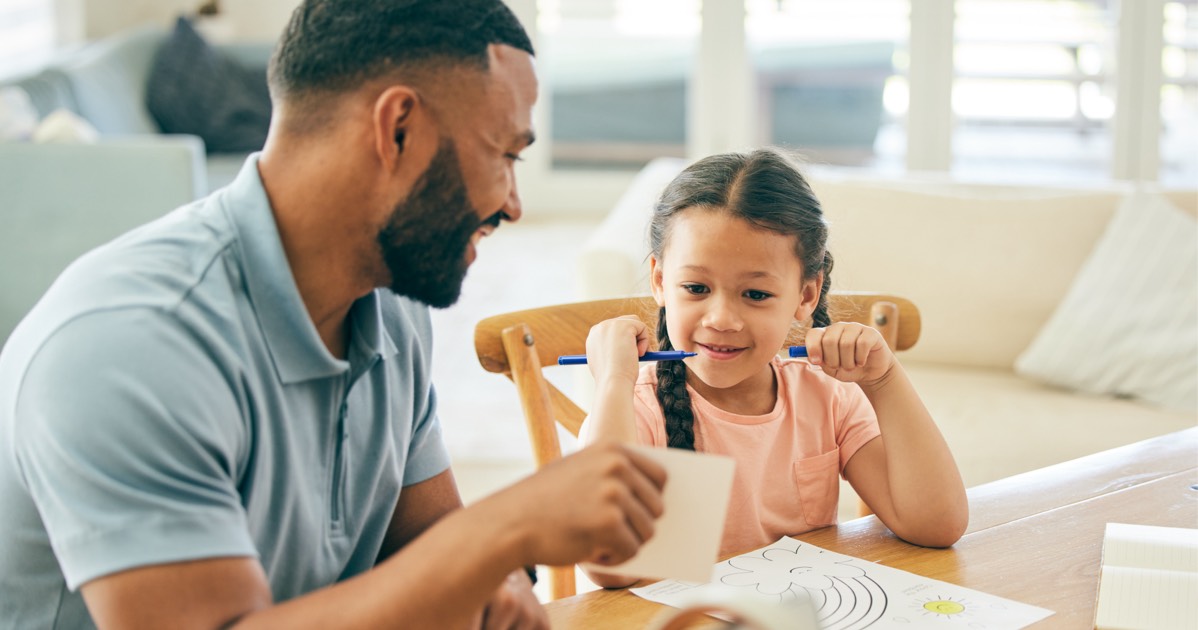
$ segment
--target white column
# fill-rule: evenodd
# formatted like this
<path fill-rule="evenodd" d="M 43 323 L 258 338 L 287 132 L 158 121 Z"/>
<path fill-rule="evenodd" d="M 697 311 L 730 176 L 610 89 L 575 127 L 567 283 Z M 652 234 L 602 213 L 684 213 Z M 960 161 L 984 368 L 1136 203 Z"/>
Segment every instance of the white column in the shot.
<path fill-rule="evenodd" d="M 909 104 L 907 118 L 907 169 L 913 171 L 931 170 L 938 171 L 950 171 L 952 160 L 952 134 L 953 130 L 952 93 L 954 74 L 954 31 L 955 21 L 954 0 L 911 0 L 909 47 Z"/>
<path fill-rule="evenodd" d="M 536 136 L 536 142 L 522 153 L 523 160 L 518 166 L 517 174 L 521 185 L 531 180 L 534 186 L 546 180 L 549 176 L 551 168 L 551 147 L 552 143 L 551 112 L 552 105 L 550 80 L 547 72 L 541 71 L 537 74 L 538 82 L 538 99 L 533 111 L 533 125 Z M 537 0 L 504 0 L 523 25 L 536 51 L 540 54 L 539 46 L 538 13 Z M 537 64 L 543 63 L 538 59 Z"/>
<path fill-rule="evenodd" d="M 52 4 L 54 17 L 55 47 L 60 49 L 83 43 L 86 39 L 85 8 L 83 0 L 53 0 Z"/>
<path fill-rule="evenodd" d="M 713 153 L 750 148 L 754 144 L 756 83 L 746 45 L 744 1 L 736 0 L 702 0 L 699 46 L 688 86 L 687 154 L 693 160 Z"/>
<path fill-rule="evenodd" d="M 1112 124 L 1113 141 L 1112 178 L 1117 179 L 1154 181 L 1159 178 L 1160 159 L 1159 152 L 1161 128 L 1160 93 L 1163 77 L 1160 54 L 1163 46 L 1164 0 L 1122 0 L 1117 4 L 1118 18 L 1116 65 L 1116 107 Z"/>

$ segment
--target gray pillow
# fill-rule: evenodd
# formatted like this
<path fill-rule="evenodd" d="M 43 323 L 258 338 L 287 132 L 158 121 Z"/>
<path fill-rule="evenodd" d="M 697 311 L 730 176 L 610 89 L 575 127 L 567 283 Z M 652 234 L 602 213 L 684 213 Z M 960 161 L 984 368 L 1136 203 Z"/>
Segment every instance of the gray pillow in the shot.
<path fill-rule="evenodd" d="M 236 63 L 208 45 L 186 17 L 180 17 L 173 32 L 157 50 L 147 82 L 147 108 L 164 133 L 194 134 L 202 138 L 209 153 L 254 151 L 262 148 L 268 131 L 271 107 L 264 69 L 250 69 Z"/>

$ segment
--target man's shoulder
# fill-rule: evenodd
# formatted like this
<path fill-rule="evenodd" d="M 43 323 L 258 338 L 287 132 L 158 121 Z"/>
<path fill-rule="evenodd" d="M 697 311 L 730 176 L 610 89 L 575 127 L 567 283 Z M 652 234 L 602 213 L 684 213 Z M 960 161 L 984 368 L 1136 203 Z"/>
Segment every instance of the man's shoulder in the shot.
<path fill-rule="evenodd" d="M 203 200 L 179 209 L 83 255 L 64 270 L 25 319 L 25 323 L 47 335 L 67 321 L 86 316 L 89 312 L 145 308 L 167 311 L 176 309 L 186 301 L 207 299 L 209 289 L 216 288 L 218 293 L 229 288 L 229 282 L 219 277 L 227 271 L 223 256 L 234 241 L 233 231 L 214 218 L 214 214 Z"/>
<path fill-rule="evenodd" d="M 165 335 L 193 344 L 207 337 L 228 336 L 236 318 L 235 280 L 221 261 L 232 237 L 204 211 L 204 201 L 199 201 L 123 235 L 75 260 L 58 278 L 10 335 L 0 359 L 10 369 L 27 364 L 53 341 L 70 339 L 71 343 L 56 343 L 57 350 L 73 361 L 118 361 L 120 356 L 107 356 L 93 349 L 118 338 L 131 347 L 124 357 L 140 347 L 162 341 Z M 146 358 L 161 357 L 169 361 L 176 347 L 161 345 L 145 348 Z"/>

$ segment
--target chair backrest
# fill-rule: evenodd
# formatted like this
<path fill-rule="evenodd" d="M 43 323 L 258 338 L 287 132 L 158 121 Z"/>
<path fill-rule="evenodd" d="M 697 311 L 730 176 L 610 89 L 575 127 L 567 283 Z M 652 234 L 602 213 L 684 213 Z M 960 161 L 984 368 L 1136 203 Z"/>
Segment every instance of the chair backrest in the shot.
<path fill-rule="evenodd" d="M 505 374 L 516 384 L 537 465 L 542 466 L 562 456 L 556 425 L 560 424 L 575 436 L 587 413 L 543 376 L 542 368 L 556 365 L 560 355 L 585 354 L 585 341 L 592 326 L 604 320 L 634 313 L 654 329 L 658 310 L 652 298 L 644 296 L 562 304 L 496 315 L 479 321 L 475 329 L 475 349 L 481 364 L 489 372 Z M 895 351 L 909 349 L 920 336 L 920 314 L 914 304 L 905 298 L 870 292 L 834 292 L 829 295 L 829 311 L 834 321 L 853 321 L 876 327 Z M 552 567 L 550 571 L 551 593 L 554 599 L 574 595 L 574 567 Z M 786 345 L 800 345 L 806 330 L 797 326 L 787 338 Z"/>

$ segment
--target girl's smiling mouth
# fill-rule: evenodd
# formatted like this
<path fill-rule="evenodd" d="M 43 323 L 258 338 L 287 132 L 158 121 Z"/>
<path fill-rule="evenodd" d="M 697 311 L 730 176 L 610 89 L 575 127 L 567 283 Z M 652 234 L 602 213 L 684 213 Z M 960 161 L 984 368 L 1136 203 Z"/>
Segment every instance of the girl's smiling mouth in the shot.
<path fill-rule="evenodd" d="M 730 360 L 735 358 L 747 350 L 747 348 L 722 345 L 712 345 L 697 343 L 696 346 L 702 356 L 717 360 Z"/>

